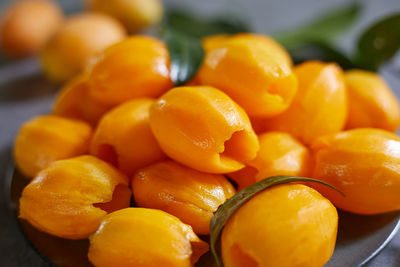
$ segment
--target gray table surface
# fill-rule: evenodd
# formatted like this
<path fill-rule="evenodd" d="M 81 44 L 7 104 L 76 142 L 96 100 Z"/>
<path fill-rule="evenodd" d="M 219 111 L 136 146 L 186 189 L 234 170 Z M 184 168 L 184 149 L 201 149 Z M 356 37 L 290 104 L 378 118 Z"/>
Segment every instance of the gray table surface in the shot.
<path fill-rule="evenodd" d="M 15 135 L 21 123 L 38 114 L 48 113 L 57 88 L 42 81 L 37 74 L 39 68 L 35 59 L 11 63 L 0 67 L 0 177 L 3 177 L 9 161 L 10 149 Z M 244 17 L 257 32 L 272 33 L 282 29 L 290 28 L 311 18 L 337 5 L 350 2 L 345 0 L 332 0 L 328 1 L 314 0 L 281 0 L 277 1 L 257 0 L 165 0 L 167 7 L 176 6 L 189 9 L 206 16 L 213 16 L 222 12 L 235 12 Z M 21 240 L 21 233 L 15 230 L 16 225 L 12 213 L 7 214 L 0 218 L 0 266 L 39 266 L 41 261 L 38 255 L 32 250 L 24 248 L 29 245 Z M 346 51 L 351 52 L 354 41 L 360 31 L 375 19 L 395 11 L 400 11 L 400 0 L 366 0 L 362 2 L 364 9 L 359 22 L 337 44 Z M 397 234 L 390 244 L 375 258 L 366 266 L 370 267 L 400 267 L 400 234 Z M 400 97 L 400 77 L 395 77 L 383 69 L 382 74 L 395 91 Z M 83 6 L 82 1 L 73 0 L 58 1 L 68 10 L 76 10 Z M 0 182 L 0 210 L 7 209 L 6 197 L 8 193 L 4 184 Z M 0 9 L 1 9 L 11 1 L 0 1 Z M 33 91 L 30 86 L 41 89 Z M 21 82 L 21 76 L 26 77 Z M 9 83 L 9 79 L 16 82 Z"/>

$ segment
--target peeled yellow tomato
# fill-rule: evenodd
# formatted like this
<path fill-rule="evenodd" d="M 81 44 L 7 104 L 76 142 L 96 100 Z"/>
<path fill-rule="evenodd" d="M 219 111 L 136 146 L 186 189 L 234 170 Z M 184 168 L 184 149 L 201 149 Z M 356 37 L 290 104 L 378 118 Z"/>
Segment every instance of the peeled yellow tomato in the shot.
<path fill-rule="evenodd" d="M 208 244 L 198 238 L 189 225 L 183 223 L 175 217 L 165 212 L 153 209 L 135 208 L 127 208 L 112 213 L 105 217 L 97 232 L 90 237 L 90 244 L 88 256 L 89 260 L 97 267 L 108 267 L 112 266 L 125 267 L 169 266 L 174 267 L 191 267 L 208 249 Z"/>
<path fill-rule="evenodd" d="M 334 206 L 316 191 L 309 187 L 297 184 L 285 184 L 268 189 L 256 195 L 238 209 L 228 221 L 223 230 L 221 239 L 223 263 L 225 267 L 244 267 L 268 266 L 291 267 L 296 266 L 321 267 L 327 262 L 333 253 L 336 241 L 338 221 L 338 215 Z"/>
<path fill-rule="evenodd" d="M 150 124 L 152 131 L 164 152 L 171 158 L 185 165 L 204 172 L 223 173 L 235 171 L 244 167 L 246 162 L 254 158 L 259 148 L 257 137 L 253 131 L 249 120 L 244 110 L 225 94 L 215 88 L 207 86 L 195 86 L 191 87 L 180 87 L 170 90 L 155 102 L 150 110 Z"/>

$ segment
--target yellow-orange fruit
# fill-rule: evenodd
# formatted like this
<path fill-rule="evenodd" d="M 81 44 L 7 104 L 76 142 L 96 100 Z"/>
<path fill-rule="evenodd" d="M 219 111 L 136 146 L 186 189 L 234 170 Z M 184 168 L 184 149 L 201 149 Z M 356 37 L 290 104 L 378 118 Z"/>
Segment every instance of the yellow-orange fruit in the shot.
<path fill-rule="evenodd" d="M 289 267 L 296 266 L 321 267 L 328 261 L 332 254 L 335 246 L 338 222 L 337 211 L 333 205 L 316 191 L 309 187 L 297 184 L 290 184 L 273 187 L 258 194 L 251 199 L 238 209 L 228 221 L 223 230 L 221 239 L 223 263 L 225 267 L 260 266 L 272 266 Z"/>
<path fill-rule="evenodd" d="M 88 256 L 89 260 L 97 267 L 107 267 L 111 266 L 126 267 L 170 266 L 177 267 L 191 267 L 198 259 L 198 258 L 208 250 L 208 245 L 197 237 L 190 226 L 183 223 L 177 218 L 165 212 L 159 210 L 139 208 L 128 208 L 111 213 L 106 216 L 102 222 L 97 232 L 90 237 L 90 244 Z"/>
<path fill-rule="evenodd" d="M 222 174 L 213 174 L 203 173 L 189 168 L 172 161 L 164 161 L 147 167 L 138 171 L 135 175 L 132 181 L 132 189 L 135 201 L 138 206 L 147 208 L 160 209 L 179 218 L 183 222 L 192 226 L 193 230 L 198 234 L 207 235 L 210 231 L 209 227 L 211 219 L 218 208 L 222 204 L 236 192 L 227 179 Z"/>
<path fill-rule="evenodd" d="M 11 57 L 19 58 L 32 55 L 40 51 L 40 50 L 62 24 L 63 16 L 61 9 L 54 2 L 47 0 L 26 0 L 14 3 L 8 8 L 2 16 L 0 31 L 0 35 L 1 45 L 4 52 Z"/>
<path fill-rule="evenodd" d="M 87 124 L 81 121 L 68 119 L 50 115 L 36 117 L 23 124 L 17 135 L 14 146 L 14 159 L 19 170 L 27 177 L 33 177 L 50 163 L 57 160 L 70 158 L 84 154 L 88 152 L 92 131 L 91 127 Z"/>
<path fill-rule="evenodd" d="M 329 199 L 339 208 L 350 212 L 362 214 L 375 214 L 393 211 L 400 210 L 400 172 L 399 168 L 400 162 L 400 138 L 393 133 L 378 129 L 364 128 L 351 130 L 322 137 L 316 140 L 312 145 L 313 155 L 315 164 L 312 177 L 322 180 L 332 185 L 345 194 L 344 196 L 316 184 L 311 185 Z"/>
<path fill-rule="evenodd" d="M 280 132 L 270 132 L 259 135 L 260 150 L 256 158 L 250 161 L 245 168 L 234 173 L 228 175 L 237 182 L 240 190 L 254 183 L 272 176 L 281 175 L 308 177 L 311 173 L 311 155 L 307 147 L 306 147 L 289 134 Z"/>
<path fill-rule="evenodd" d="M 215 34 L 217 35 L 212 35 L 204 37 L 202 40 L 202 45 L 206 53 L 214 49 L 224 45 L 232 36 L 233 35 L 225 34 Z"/>
<path fill-rule="evenodd" d="M 130 204 L 131 192 L 128 185 L 127 177 L 108 164 L 92 156 L 81 156 L 74 158 L 53 162 L 40 172 L 23 191 L 20 200 L 20 218 L 25 219 L 38 229 L 45 232 L 62 238 L 75 239 L 87 238 L 89 235 L 97 230 L 103 217 L 109 212 L 128 207 Z"/>
<path fill-rule="evenodd" d="M 155 100 L 142 98 L 129 101 L 113 109 L 102 118 L 94 134 L 92 141 L 90 150 L 91 154 L 104 160 L 112 164 L 117 167 L 129 176 L 133 175 L 136 170 L 165 158 L 165 156 L 154 137 L 149 124 L 149 110 Z"/>
<path fill-rule="evenodd" d="M 286 56 L 284 56 L 284 50 L 266 36 L 255 36 L 248 34 L 240 36 L 234 37 L 228 39 L 220 45 L 216 44 L 216 48 L 206 51 L 206 55 L 202 66 L 199 71 L 198 78 L 201 84 L 213 86 L 223 91 L 227 94 L 242 107 L 243 107 L 250 116 L 259 116 L 268 117 L 276 115 L 287 109 L 293 98 L 297 89 L 297 81 Z M 206 41 L 206 46 L 210 46 Z M 216 43 L 222 42 L 217 40 Z"/>
<path fill-rule="evenodd" d="M 204 86 L 180 87 L 172 89 L 161 97 L 150 109 L 150 124 L 152 131 L 164 152 L 173 159 L 183 164 L 203 172 L 220 173 L 232 172 L 243 168 L 245 163 L 255 157 L 259 147 L 257 137 L 253 131 L 246 113 L 224 93 L 212 87 Z"/>
<path fill-rule="evenodd" d="M 92 10 L 102 12 L 110 15 L 116 18 L 120 21 L 132 32 L 137 32 L 145 28 L 153 25 L 158 23 L 162 18 L 164 12 L 163 5 L 161 0 L 115 0 L 111 1 L 107 0 L 88 0 L 88 7 Z"/>
<path fill-rule="evenodd" d="M 259 44 L 269 51 L 277 56 L 282 58 L 290 67 L 293 63 L 289 53 L 285 49 L 284 47 L 272 38 L 266 35 L 261 34 L 249 33 L 239 33 L 233 35 L 223 34 L 213 35 L 203 38 L 202 43 L 205 51 L 208 52 L 214 49 L 224 45 L 227 41 L 232 40 L 246 40 L 254 42 Z"/>
<path fill-rule="evenodd" d="M 46 75 L 53 80 L 60 81 L 64 81 L 76 75 L 82 71 L 91 58 L 101 52 L 108 47 L 122 40 L 126 35 L 125 29 L 118 21 L 111 17 L 98 13 L 82 13 L 80 14 L 71 16 L 44 47 L 41 53 L 41 61 L 43 69 Z"/>
<path fill-rule="evenodd" d="M 352 70 L 345 72 L 345 81 L 347 88 L 348 96 L 349 112 L 346 129 L 371 127 L 372 128 L 380 128 L 395 132 L 400 123 L 400 112 L 399 103 L 396 97 L 384 80 L 376 73 L 360 70 Z"/>
<path fill-rule="evenodd" d="M 98 122 L 105 113 L 112 108 L 112 106 L 104 104 L 91 97 L 89 93 L 88 78 L 86 74 L 81 74 L 70 81 L 64 86 L 58 95 L 55 101 L 52 112 L 54 115 L 71 118 L 82 120 L 88 122 L 91 126 L 96 126 Z"/>
<path fill-rule="evenodd" d="M 266 130 L 288 132 L 305 144 L 309 144 L 318 137 L 326 134 L 339 132 L 343 129 L 347 116 L 347 97 L 342 70 L 336 64 L 313 61 L 309 61 L 295 67 L 295 72 L 299 82 L 299 89 L 289 109 L 277 116 L 265 121 Z"/>
<path fill-rule="evenodd" d="M 137 35 L 129 38 L 107 49 L 98 59 L 91 69 L 90 81 L 90 93 L 97 99 L 105 103 L 114 104 L 118 104 L 133 98 L 144 97 L 157 97 L 174 85 L 169 77 L 170 62 L 168 50 L 164 43 L 154 38 L 150 37 Z"/>

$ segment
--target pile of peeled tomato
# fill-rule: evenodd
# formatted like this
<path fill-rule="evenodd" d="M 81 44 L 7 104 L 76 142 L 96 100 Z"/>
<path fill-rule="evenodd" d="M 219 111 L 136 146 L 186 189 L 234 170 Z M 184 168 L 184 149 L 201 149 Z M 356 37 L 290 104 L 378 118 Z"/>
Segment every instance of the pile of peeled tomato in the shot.
<path fill-rule="evenodd" d="M 272 187 L 257 194 L 240 207 L 228 220 L 221 234 L 221 253 L 224 266 L 323 266 L 333 254 L 338 224 L 337 208 L 357 214 L 378 214 L 400 210 L 400 138 L 394 133 L 400 123 L 399 103 L 390 88 L 378 74 L 361 70 L 344 71 L 335 63 L 310 61 L 294 66 L 289 55 L 281 45 L 266 35 L 244 34 L 211 36 L 203 40 L 205 58 L 195 77 L 185 86 L 175 87 L 170 78 L 170 61 L 168 49 L 163 42 L 152 37 L 138 35 L 130 37 L 108 48 L 93 60 L 89 68 L 66 84 L 57 97 L 51 114 L 36 117 L 23 124 L 15 140 L 14 157 L 19 170 L 31 181 L 25 188 L 20 199 L 20 216 L 41 231 L 66 239 L 91 239 L 87 258 L 96 266 L 192 266 L 209 248 L 210 222 L 218 208 L 239 191 L 271 176 L 284 175 L 314 178 L 332 185 L 337 191 L 316 183 L 290 183 Z"/>

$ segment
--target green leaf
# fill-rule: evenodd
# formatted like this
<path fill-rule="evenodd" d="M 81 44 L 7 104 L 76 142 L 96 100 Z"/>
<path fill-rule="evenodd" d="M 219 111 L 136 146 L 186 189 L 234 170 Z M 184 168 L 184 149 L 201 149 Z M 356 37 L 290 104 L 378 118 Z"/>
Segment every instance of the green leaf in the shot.
<path fill-rule="evenodd" d="M 176 86 L 180 86 L 186 83 L 194 77 L 202 63 L 204 56 L 204 51 L 200 40 L 184 34 L 171 30 L 165 30 L 163 34 L 163 38 L 168 48 L 170 55 L 171 64 L 170 71 L 170 77 Z"/>
<path fill-rule="evenodd" d="M 291 55 L 295 64 L 298 64 L 308 60 L 320 60 L 326 62 L 334 62 L 340 65 L 344 69 L 349 69 L 356 68 L 356 64 L 348 57 L 340 51 L 327 43 L 323 42 L 313 41 L 315 42 L 310 42 L 294 49 L 290 49 L 289 52 Z"/>
<path fill-rule="evenodd" d="M 353 3 L 330 12 L 298 28 L 273 35 L 281 44 L 287 48 L 293 48 L 302 45 L 311 41 L 318 41 L 332 42 L 338 36 L 350 28 L 354 23 L 360 14 L 361 6 L 356 2 Z"/>
<path fill-rule="evenodd" d="M 200 66 L 204 58 L 204 51 L 201 42 L 201 38 L 209 35 L 218 34 L 231 34 L 239 32 L 248 32 L 247 26 L 232 16 L 228 18 L 220 18 L 212 20 L 197 18 L 187 12 L 174 10 L 167 13 L 162 26 L 162 34 L 170 52 L 171 62 L 171 78 L 177 87 L 189 81 L 196 73 Z"/>
<path fill-rule="evenodd" d="M 380 65 L 381 65 L 395 55 L 400 47 L 400 12 L 389 17 L 387 17 L 377 22 L 367 29 L 361 36 L 358 42 L 358 52 L 356 58 L 357 62 L 362 68 L 377 71 Z"/>
<path fill-rule="evenodd" d="M 210 224 L 210 247 L 218 266 L 222 266 L 222 262 L 220 254 L 220 235 L 225 225 L 228 221 L 231 216 L 247 201 L 258 193 L 270 187 L 282 184 L 293 182 L 315 182 L 323 184 L 336 190 L 333 186 L 321 181 L 309 178 L 298 177 L 288 176 L 275 176 L 263 180 L 256 183 L 250 186 L 239 192 L 232 197 L 219 207 L 217 211 L 213 217 Z"/>
<path fill-rule="evenodd" d="M 249 32 L 248 26 L 237 18 L 233 16 L 226 17 L 215 19 L 205 19 L 199 18 L 185 11 L 174 10 L 167 13 L 163 25 L 164 28 L 173 30 L 189 36 L 192 36 L 198 38 L 202 38 L 206 36 L 218 34 L 232 34 L 240 32 Z"/>

